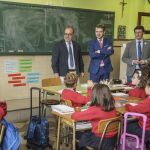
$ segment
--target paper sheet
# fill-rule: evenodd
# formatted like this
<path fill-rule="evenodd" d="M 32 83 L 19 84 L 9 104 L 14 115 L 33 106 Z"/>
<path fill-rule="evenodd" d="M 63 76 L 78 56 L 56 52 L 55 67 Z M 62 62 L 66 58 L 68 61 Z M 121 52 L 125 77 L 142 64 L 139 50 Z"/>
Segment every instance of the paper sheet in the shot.
<path fill-rule="evenodd" d="M 113 96 L 127 96 L 129 95 L 121 92 L 116 92 L 118 93 L 112 93 Z"/>
<path fill-rule="evenodd" d="M 92 126 L 90 122 L 84 122 L 86 121 L 82 122 L 77 122 L 76 124 L 76 128 L 77 130 L 82 129 L 90 129 Z"/>

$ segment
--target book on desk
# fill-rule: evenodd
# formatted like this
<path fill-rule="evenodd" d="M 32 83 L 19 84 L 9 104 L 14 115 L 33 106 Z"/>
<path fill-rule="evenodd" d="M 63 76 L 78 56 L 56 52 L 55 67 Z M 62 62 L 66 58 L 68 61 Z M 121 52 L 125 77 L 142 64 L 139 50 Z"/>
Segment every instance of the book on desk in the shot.
<path fill-rule="evenodd" d="M 74 112 L 75 111 L 74 108 L 70 107 L 66 105 L 61 104 L 59 105 L 53 105 L 51 106 L 52 110 L 53 111 L 57 112 L 61 114 L 69 114 Z"/>
<path fill-rule="evenodd" d="M 51 106 L 52 110 L 52 111 L 62 114 L 66 115 L 64 114 L 70 114 L 74 112 L 75 112 L 74 108 L 71 107 L 66 105 L 61 104 L 59 105 L 53 105 Z M 88 121 L 82 121 L 80 122 L 76 122 L 76 130 L 80 130 L 89 129 L 92 127 L 90 122 Z M 84 109 L 85 111 L 85 108 Z"/>

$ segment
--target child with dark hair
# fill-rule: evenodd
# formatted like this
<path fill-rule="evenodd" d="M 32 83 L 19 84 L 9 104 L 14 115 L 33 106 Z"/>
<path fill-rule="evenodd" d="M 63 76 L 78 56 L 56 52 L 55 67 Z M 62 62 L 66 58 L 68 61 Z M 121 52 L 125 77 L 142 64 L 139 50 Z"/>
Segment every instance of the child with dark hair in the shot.
<path fill-rule="evenodd" d="M 148 96 L 146 95 L 144 87 L 140 87 L 139 85 L 142 74 L 143 73 L 139 70 L 135 70 L 135 71 L 132 78 L 132 85 L 135 86 L 134 89 L 129 90 L 128 95 L 129 93 L 129 96 L 141 98 L 144 98 Z"/>
<path fill-rule="evenodd" d="M 141 78 L 139 85 L 140 87 L 144 87 L 145 89 L 149 76 L 148 78 L 150 71 L 150 63 L 146 63 L 148 64 L 142 66 L 141 69 L 142 74 L 140 78 Z"/>
<path fill-rule="evenodd" d="M 72 102 L 72 106 L 75 107 L 81 107 L 83 105 L 88 103 L 90 98 L 91 92 L 91 88 L 93 85 L 92 81 L 88 81 L 87 96 L 84 96 L 77 92 L 76 93 L 76 89 L 78 78 L 79 77 L 75 74 L 73 73 L 69 73 L 65 76 L 64 81 L 64 82 L 67 88 L 62 91 L 61 98 L 65 100 L 66 98 L 66 100 L 70 100 Z"/>
<path fill-rule="evenodd" d="M 72 119 L 79 121 L 84 121 L 82 120 L 90 121 L 92 125 L 92 131 L 83 132 L 79 134 L 77 132 L 77 138 L 79 135 L 79 140 L 78 149 L 82 149 L 87 146 L 93 147 L 93 148 L 97 149 L 98 147 L 99 142 L 101 138 L 101 134 L 98 131 L 98 124 L 100 120 L 109 119 L 115 117 L 116 117 L 117 113 L 115 108 L 113 96 L 112 97 L 111 92 L 108 86 L 103 84 L 96 84 L 92 89 L 91 99 L 91 103 L 88 109 L 84 111 L 78 112 L 73 113 L 71 117 L 72 117 Z M 110 150 L 114 150 L 116 134 L 116 132 L 114 131 L 106 134 L 106 135 L 103 142 L 102 149 Z"/>
<path fill-rule="evenodd" d="M 0 122 L 6 114 L 7 112 L 7 105 L 5 101 L 1 101 L 0 99 Z"/>
<path fill-rule="evenodd" d="M 146 98 L 138 104 L 135 106 L 131 106 L 133 105 L 127 104 L 125 105 L 126 109 L 126 111 L 140 113 L 145 114 L 147 117 L 146 129 L 145 134 L 145 142 L 147 142 L 150 136 L 150 69 L 149 71 L 149 75 L 148 75 L 149 77 L 146 83 L 145 91 L 148 96 L 147 98 Z M 138 118 L 138 121 L 130 122 L 129 123 L 127 127 L 127 132 L 133 134 L 138 135 L 141 139 L 142 133 L 142 128 L 141 128 L 143 124 L 143 120 L 142 118 Z"/>

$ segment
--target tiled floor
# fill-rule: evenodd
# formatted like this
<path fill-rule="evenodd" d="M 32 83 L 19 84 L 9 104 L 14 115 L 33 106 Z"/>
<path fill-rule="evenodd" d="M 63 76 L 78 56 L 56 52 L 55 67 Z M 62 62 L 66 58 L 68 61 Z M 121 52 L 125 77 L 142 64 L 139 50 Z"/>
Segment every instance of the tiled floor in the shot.
<path fill-rule="evenodd" d="M 49 128 L 50 126 L 49 130 L 49 134 L 50 144 L 52 144 L 53 148 L 53 150 L 57 149 L 56 148 L 56 122 L 55 117 L 48 119 L 49 121 Z M 14 123 L 15 126 L 19 129 L 19 133 L 20 133 L 22 139 L 22 143 L 20 149 L 18 150 L 28 150 L 28 148 L 26 146 L 26 139 L 25 141 L 24 137 L 26 134 L 28 126 L 28 122 L 21 122 L 19 123 Z M 60 150 L 72 150 L 71 146 L 72 148 L 71 143 L 69 146 L 65 146 L 65 144 L 61 144 L 63 145 L 60 145 Z M 44 149 L 47 150 L 48 150 L 48 148 Z"/>

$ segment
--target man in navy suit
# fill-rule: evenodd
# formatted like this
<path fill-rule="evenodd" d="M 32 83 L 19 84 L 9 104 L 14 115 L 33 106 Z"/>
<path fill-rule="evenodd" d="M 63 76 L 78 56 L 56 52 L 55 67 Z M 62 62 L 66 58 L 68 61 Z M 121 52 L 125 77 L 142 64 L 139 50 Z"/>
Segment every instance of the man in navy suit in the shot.
<path fill-rule="evenodd" d="M 52 67 L 54 74 L 57 78 L 59 75 L 62 81 L 62 83 L 65 76 L 68 72 L 73 72 L 78 74 L 79 75 L 84 76 L 84 66 L 82 57 L 81 53 L 81 49 L 77 42 L 73 41 L 74 31 L 74 30 L 73 26 L 68 26 L 65 28 L 64 35 L 64 39 L 55 44 L 55 45 L 52 51 Z"/>
<path fill-rule="evenodd" d="M 112 44 L 109 39 L 104 38 L 105 27 L 102 25 L 98 24 L 95 29 L 95 31 L 96 39 L 89 41 L 88 45 L 88 49 L 91 60 L 90 61 L 89 71 L 90 73 L 90 78 L 92 81 L 97 83 L 103 80 L 109 79 L 110 72 L 112 71 L 112 66 L 110 58 L 110 55 L 112 55 L 114 51 L 113 52 Z"/>

